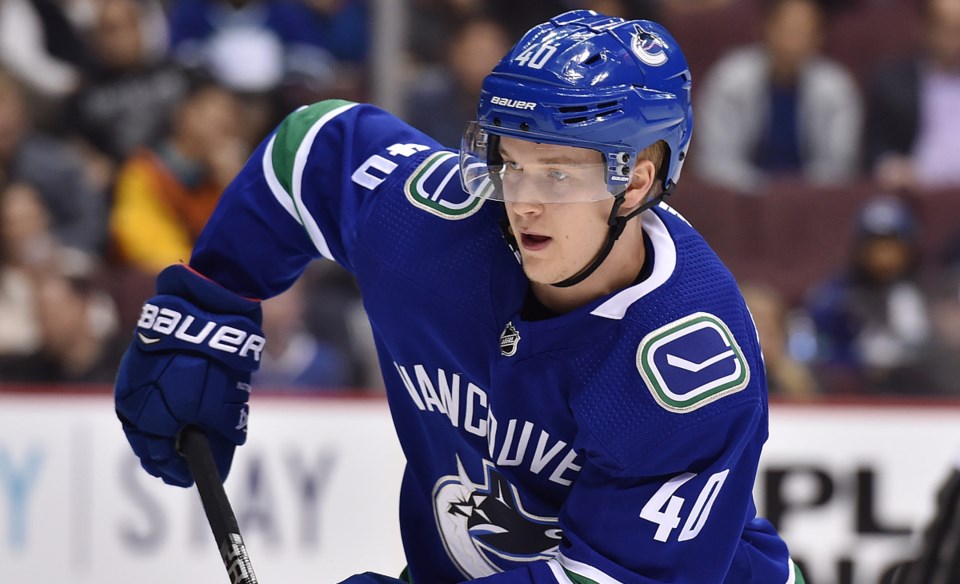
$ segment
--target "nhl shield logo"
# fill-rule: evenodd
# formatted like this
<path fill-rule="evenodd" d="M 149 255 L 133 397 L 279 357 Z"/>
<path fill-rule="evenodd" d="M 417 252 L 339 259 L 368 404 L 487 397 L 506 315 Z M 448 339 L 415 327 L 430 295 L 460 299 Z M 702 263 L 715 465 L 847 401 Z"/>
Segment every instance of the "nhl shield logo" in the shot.
<path fill-rule="evenodd" d="M 512 322 L 508 322 L 500 336 L 500 346 L 501 354 L 506 357 L 512 356 L 516 353 L 520 339 L 521 338 L 519 332 Z"/>

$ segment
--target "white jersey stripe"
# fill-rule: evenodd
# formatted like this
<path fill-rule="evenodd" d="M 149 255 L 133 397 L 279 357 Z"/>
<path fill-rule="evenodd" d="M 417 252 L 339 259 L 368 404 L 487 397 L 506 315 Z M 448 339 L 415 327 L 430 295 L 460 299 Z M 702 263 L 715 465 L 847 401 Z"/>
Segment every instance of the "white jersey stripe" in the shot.
<path fill-rule="evenodd" d="M 558 584 L 570 584 L 570 581 L 563 569 L 559 563 L 556 559 L 552 559 L 547 561 L 547 565 L 551 571 Z"/>
<path fill-rule="evenodd" d="M 334 259 L 325 238 L 315 220 L 306 208 L 302 199 L 302 178 L 307 159 L 316 136 L 327 122 L 344 112 L 356 106 L 356 103 L 348 103 L 325 114 L 308 130 L 297 150 L 293 170 L 292 184 L 294 200 L 308 233 L 321 255 L 329 259 Z"/>
<path fill-rule="evenodd" d="M 567 575 L 565 569 L 590 579 L 600 584 L 621 584 L 619 581 L 613 578 L 591 566 L 567 558 L 560 553 L 556 558 L 549 560 L 547 564 L 558 584 L 571 584 L 571 581 Z M 796 584 L 796 568 L 792 558 L 788 558 L 788 577 L 785 584 Z"/>
<path fill-rule="evenodd" d="M 662 285 L 673 275 L 677 261 L 677 253 L 675 244 L 668 230 L 662 220 L 653 212 L 645 212 L 641 215 L 643 222 L 643 229 L 650 239 L 654 249 L 654 265 L 651 275 L 645 280 L 618 293 L 592 311 L 593 315 L 614 320 L 621 320 L 628 309 L 633 303 Z"/>
<path fill-rule="evenodd" d="M 567 576 L 566 571 L 574 573 L 598 584 L 623 584 L 595 567 L 568 558 L 561 553 L 547 562 L 554 576 L 560 584 L 570 584 L 572 580 Z"/>
<path fill-rule="evenodd" d="M 284 188 L 279 181 L 272 164 L 272 154 L 276 136 L 274 135 L 269 141 L 262 159 L 263 172 L 267 183 L 271 192 L 280 204 L 301 226 L 303 223 L 294 205 L 292 197 Z"/>
<path fill-rule="evenodd" d="M 291 182 L 293 191 L 294 204 L 310 237 L 320 254 L 325 258 L 334 259 L 325 238 L 316 222 L 304 204 L 302 198 L 302 182 L 303 174 L 312 145 L 318 133 L 327 122 L 357 105 L 356 103 L 348 103 L 329 112 L 316 121 L 310 128 L 299 145 L 295 157 Z"/>

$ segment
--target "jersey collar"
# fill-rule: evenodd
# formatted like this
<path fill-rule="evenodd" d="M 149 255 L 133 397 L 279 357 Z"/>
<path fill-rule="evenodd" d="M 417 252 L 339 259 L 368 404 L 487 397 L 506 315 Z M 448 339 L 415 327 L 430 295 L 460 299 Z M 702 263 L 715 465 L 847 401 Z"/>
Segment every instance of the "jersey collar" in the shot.
<path fill-rule="evenodd" d="M 638 300 L 660 287 L 671 277 L 675 270 L 677 262 L 677 252 L 675 243 L 666 225 L 656 211 L 642 214 L 643 222 L 643 228 L 654 248 L 654 263 L 651 275 L 641 282 L 625 289 L 614 295 L 594 309 L 590 314 L 614 320 L 621 320 L 631 305 Z M 660 203 L 659 207 L 666 208 L 666 204 Z"/>

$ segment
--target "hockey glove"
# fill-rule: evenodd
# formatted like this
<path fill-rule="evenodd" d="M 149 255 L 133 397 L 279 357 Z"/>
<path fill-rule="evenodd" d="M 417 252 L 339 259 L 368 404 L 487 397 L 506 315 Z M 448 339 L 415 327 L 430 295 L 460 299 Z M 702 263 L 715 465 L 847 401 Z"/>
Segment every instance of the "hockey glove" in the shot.
<path fill-rule="evenodd" d="M 178 453 L 175 442 L 180 429 L 189 424 L 200 426 L 207 435 L 222 480 L 227 476 L 236 446 L 246 441 L 250 376 L 259 366 L 264 343 L 260 304 L 240 297 L 182 265 L 174 265 L 162 271 L 157 280 L 158 294 L 145 303 L 131 344 L 121 362 L 115 386 L 115 407 L 127 438 L 145 471 L 169 484 L 187 487 L 193 482 L 184 459 Z"/>

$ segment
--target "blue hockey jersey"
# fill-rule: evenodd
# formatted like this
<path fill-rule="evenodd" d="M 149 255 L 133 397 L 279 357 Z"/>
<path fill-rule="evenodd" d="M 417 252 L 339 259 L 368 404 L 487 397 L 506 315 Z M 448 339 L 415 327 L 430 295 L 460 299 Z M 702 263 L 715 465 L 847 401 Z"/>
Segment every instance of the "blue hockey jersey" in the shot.
<path fill-rule="evenodd" d="M 457 154 L 376 107 L 328 100 L 293 112 L 256 152 L 226 192 L 196 246 L 190 265 L 241 296 L 266 298 L 283 291 L 315 257 L 333 259 L 356 275 L 375 336 L 391 411 L 407 463 L 401 491 L 401 530 L 411 576 L 416 584 L 443 584 L 477 579 L 488 582 L 791 584 L 797 578 L 786 547 L 769 523 L 757 517 L 751 493 L 767 428 L 766 385 L 756 331 L 731 275 L 695 230 L 665 204 L 641 214 L 652 264 L 646 279 L 559 317 L 529 321 L 520 316 L 529 284 L 498 228 L 503 204 L 470 197 L 461 189 Z"/>

